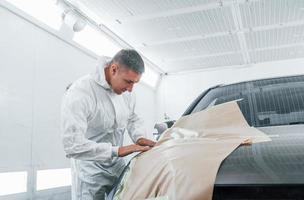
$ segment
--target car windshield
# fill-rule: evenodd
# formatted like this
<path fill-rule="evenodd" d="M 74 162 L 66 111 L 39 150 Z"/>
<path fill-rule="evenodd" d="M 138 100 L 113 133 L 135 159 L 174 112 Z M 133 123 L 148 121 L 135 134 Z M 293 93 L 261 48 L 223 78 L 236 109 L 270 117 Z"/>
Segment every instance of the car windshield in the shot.
<path fill-rule="evenodd" d="M 238 100 L 239 106 L 243 114 L 249 125 L 257 127 L 282 125 L 299 124 L 304 124 L 304 76 L 295 76 L 291 77 L 277 78 L 253 81 L 246 82 L 224 86 L 218 87 L 211 90 L 202 98 L 194 108 L 191 113 L 194 113 L 205 109 L 214 105 L 222 104 L 223 103 L 234 100 Z"/>

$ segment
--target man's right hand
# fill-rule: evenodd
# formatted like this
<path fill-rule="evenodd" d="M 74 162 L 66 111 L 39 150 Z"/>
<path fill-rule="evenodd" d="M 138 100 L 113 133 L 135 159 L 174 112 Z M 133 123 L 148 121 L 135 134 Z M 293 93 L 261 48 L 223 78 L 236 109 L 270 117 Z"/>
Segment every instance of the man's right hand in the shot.
<path fill-rule="evenodd" d="M 133 153 L 136 152 L 143 152 L 147 151 L 151 149 L 151 147 L 147 146 L 142 146 L 135 144 L 133 144 L 131 145 L 119 147 L 118 151 L 118 155 L 119 157 L 123 157 Z"/>

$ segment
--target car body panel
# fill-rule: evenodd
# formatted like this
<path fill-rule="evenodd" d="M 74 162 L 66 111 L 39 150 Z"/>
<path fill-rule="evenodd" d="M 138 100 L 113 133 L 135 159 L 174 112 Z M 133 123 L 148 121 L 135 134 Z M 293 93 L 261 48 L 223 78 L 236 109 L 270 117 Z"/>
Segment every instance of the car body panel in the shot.
<path fill-rule="evenodd" d="M 250 146 L 242 146 L 237 149 L 224 160 L 218 172 L 215 184 L 218 185 L 237 185 L 248 184 L 252 185 L 283 184 L 304 184 L 304 125 L 290 125 L 288 126 L 259 127 L 259 129 L 271 137 L 272 141 L 271 142 L 254 144 Z"/>

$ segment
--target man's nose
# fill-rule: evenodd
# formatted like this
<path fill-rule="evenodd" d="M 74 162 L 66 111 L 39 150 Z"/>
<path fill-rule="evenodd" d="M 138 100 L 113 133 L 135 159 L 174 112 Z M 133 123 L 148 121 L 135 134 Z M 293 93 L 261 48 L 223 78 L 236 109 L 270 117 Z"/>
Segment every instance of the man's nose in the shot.
<path fill-rule="evenodd" d="M 132 92 L 133 86 L 133 84 L 127 87 L 128 92 Z"/>

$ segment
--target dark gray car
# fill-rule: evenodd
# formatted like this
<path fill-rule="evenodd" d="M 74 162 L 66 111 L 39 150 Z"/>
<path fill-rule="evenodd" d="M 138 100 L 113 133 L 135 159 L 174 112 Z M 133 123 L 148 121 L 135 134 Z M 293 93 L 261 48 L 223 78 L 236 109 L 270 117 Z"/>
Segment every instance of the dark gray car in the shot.
<path fill-rule="evenodd" d="M 238 104 L 245 118 L 250 126 L 256 127 L 271 137 L 272 142 L 268 143 L 259 143 L 248 146 L 242 146 L 238 148 L 224 160 L 218 172 L 215 184 L 213 199 L 218 200 L 236 200 L 261 199 L 266 200 L 279 199 L 283 200 L 292 199 L 304 199 L 304 75 L 300 75 L 243 82 L 235 84 L 216 86 L 205 91 L 191 104 L 183 115 L 187 115 L 193 113 L 203 110 L 211 106 L 234 100 L 239 100 Z M 166 122 L 170 126 L 173 122 Z"/>

